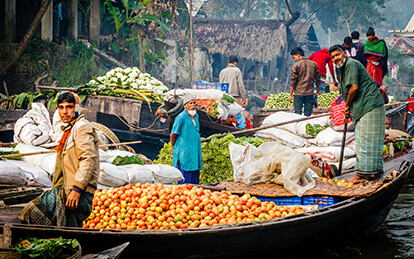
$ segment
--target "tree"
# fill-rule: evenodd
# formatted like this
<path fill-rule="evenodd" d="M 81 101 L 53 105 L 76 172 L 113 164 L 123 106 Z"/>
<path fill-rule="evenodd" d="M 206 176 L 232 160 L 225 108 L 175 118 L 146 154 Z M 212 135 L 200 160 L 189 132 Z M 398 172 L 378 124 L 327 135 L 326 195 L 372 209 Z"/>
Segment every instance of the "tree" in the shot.
<path fill-rule="evenodd" d="M 0 76 L 4 74 L 8 69 L 9 67 L 13 65 L 26 48 L 30 40 L 33 36 L 37 28 L 41 21 L 41 20 L 49 5 L 51 0 L 42 0 L 41 6 L 39 10 L 31 24 L 23 39 L 20 43 L 16 52 L 9 56 L 9 57 L 4 63 L 0 69 Z"/>
<path fill-rule="evenodd" d="M 153 44 L 153 40 L 157 37 L 163 38 L 169 30 L 168 24 L 171 23 L 171 11 L 175 6 L 175 1 L 169 1 L 169 2 L 157 0 L 125 0 L 119 1 L 114 6 L 110 0 L 106 0 L 105 4 L 113 19 L 113 25 L 116 31 L 114 41 L 111 42 L 111 46 L 114 52 L 118 54 L 123 50 L 128 50 L 134 59 L 138 60 L 141 72 L 147 71 L 146 64 L 152 64 L 150 69 L 154 69 L 154 63 L 160 59 L 165 59 L 165 57 L 156 54 Z"/>

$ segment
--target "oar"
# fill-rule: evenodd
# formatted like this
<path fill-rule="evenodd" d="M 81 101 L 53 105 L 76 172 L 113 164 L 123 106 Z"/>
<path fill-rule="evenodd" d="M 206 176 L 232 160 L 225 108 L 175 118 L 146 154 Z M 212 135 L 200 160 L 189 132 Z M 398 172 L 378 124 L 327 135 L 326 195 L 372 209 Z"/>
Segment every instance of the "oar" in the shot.
<path fill-rule="evenodd" d="M 45 151 L 42 151 L 27 153 L 16 154 L 0 155 L 0 159 L 5 158 L 12 158 L 24 156 L 36 155 L 45 154 L 54 153 L 57 151 L 55 150 L 49 150 Z M 142 143 L 142 141 L 133 141 L 131 142 L 116 143 L 101 145 L 99 145 L 100 148 L 105 147 L 117 146 L 129 144 L 135 144 Z"/>
<path fill-rule="evenodd" d="M 341 175 L 342 171 L 342 167 L 344 152 L 346 138 L 347 128 L 347 121 L 344 125 L 344 130 L 342 140 L 341 146 L 341 150 L 339 160 L 340 158 L 339 163 L 339 175 Z"/>
<path fill-rule="evenodd" d="M 211 136 L 205 139 L 201 140 L 201 142 L 205 142 L 210 140 L 214 138 L 219 138 L 229 135 L 227 134 L 238 135 L 243 134 L 250 133 L 266 129 L 275 127 L 289 124 L 312 119 L 327 116 L 331 114 L 329 113 L 323 113 L 321 114 L 315 115 L 297 119 L 279 123 L 274 124 L 266 126 L 258 127 L 250 129 L 236 131 L 224 133 L 222 134 Z"/>

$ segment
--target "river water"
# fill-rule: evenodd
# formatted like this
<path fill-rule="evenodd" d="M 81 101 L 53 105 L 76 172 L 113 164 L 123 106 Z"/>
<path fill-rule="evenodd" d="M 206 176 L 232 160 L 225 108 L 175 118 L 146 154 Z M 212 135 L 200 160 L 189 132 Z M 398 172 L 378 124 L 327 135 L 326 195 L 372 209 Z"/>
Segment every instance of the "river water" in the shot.
<path fill-rule="evenodd" d="M 329 258 L 358 259 L 362 258 L 366 259 L 410 258 L 414 258 L 414 179 L 408 179 L 401 192 L 393 206 L 386 220 L 379 231 L 375 234 L 366 239 L 361 241 L 356 244 L 350 244 L 345 247 L 336 247 L 332 249 L 326 249 L 319 250 L 316 254 L 313 250 L 313 255 L 307 258 Z"/>

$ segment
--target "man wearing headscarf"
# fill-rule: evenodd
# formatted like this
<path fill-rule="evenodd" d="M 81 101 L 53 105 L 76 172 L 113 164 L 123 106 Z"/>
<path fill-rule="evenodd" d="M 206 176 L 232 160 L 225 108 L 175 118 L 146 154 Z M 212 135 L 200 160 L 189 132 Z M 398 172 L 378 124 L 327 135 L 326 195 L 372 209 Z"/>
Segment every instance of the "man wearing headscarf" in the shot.
<path fill-rule="evenodd" d="M 198 115 L 196 111 L 196 99 L 190 94 L 185 94 L 183 97 L 184 110 L 176 117 L 171 131 L 170 138 L 173 149 L 173 166 L 179 169 L 183 173 L 184 181 L 180 181 L 179 184 L 186 183 L 199 184 L 199 170 L 203 170 L 203 166 L 200 135 L 199 136 L 200 129 Z"/>
<path fill-rule="evenodd" d="M 366 34 L 368 39 L 365 43 L 364 48 L 364 56 L 366 57 L 367 63 L 366 69 L 372 78 L 378 83 L 382 86 L 383 84 L 383 77 L 388 74 L 387 59 L 388 61 L 388 52 L 386 44 L 384 40 L 379 40 L 375 35 L 375 30 L 370 26 Z"/>
<path fill-rule="evenodd" d="M 53 184 L 52 189 L 45 192 L 41 195 L 27 204 L 22 211 L 21 216 L 22 221 L 31 224 L 52 225 L 74 227 L 82 227 L 82 223 L 89 215 L 92 209 L 92 201 L 94 193 L 97 187 L 99 172 L 99 162 L 98 139 L 97 135 L 92 125 L 80 114 L 81 110 L 80 101 L 79 97 L 75 94 L 70 92 L 64 92 L 58 96 L 58 110 L 62 125 L 63 134 L 56 148 L 57 153 L 55 170 L 53 176 Z"/>

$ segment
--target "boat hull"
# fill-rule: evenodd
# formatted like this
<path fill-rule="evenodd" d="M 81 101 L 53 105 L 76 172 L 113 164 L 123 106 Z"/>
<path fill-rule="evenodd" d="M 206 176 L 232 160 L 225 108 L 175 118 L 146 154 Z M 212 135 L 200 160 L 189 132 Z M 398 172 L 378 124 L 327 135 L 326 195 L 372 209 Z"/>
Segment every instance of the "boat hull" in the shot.
<path fill-rule="evenodd" d="M 367 198 L 351 198 L 329 207 L 323 208 L 319 212 L 273 220 L 205 228 L 200 229 L 141 231 L 104 231 L 68 228 L 16 224 L 12 225 L 13 243 L 17 242 L 22 238 L 33 236 L 41 238 L 61 237 L 68 238 L 75 238 L 80 242 L 85 253 L 92 253 L 97 252 L 105 247 L 119 245 L 126 242 L 131 243 L 124 252 L 125 258 L 135 257 L 150 258 L 179 258 L 230 257 L 250 254 L 254 255 L 265 251 L 283 253 L 283 251 L 294 252 L 294 248 L 300 246 L 311 246 L 320 247 L 322 237 L 325 242 L 338 243 L 362 239 L 378 231 L 387 216 L 407 177 L 409 168 L 405 168 L 392 183 Z"/>

